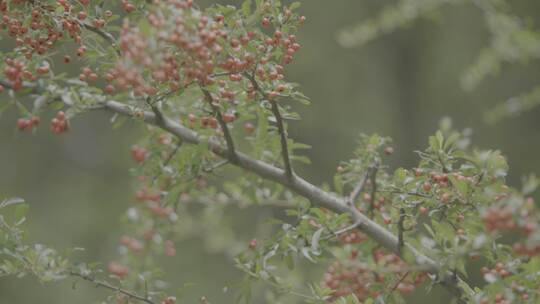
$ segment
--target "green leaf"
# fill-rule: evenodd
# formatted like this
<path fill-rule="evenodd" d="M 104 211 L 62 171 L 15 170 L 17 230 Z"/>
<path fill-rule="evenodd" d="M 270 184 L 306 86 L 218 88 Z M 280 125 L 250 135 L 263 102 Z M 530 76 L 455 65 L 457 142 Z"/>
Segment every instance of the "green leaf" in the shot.
<path fill-rule="evenodd" d="M 313 235 L 311 241 L 311 250 L 314 252 L 318 252 L 319 250 L 319 241 L 322 233 L 325 229 L 324 226 L 323 228 L 319 228 Z"/>
<path fill-rule="evenodd" d="M 246 17 L 250 16 L 251 12 L 251 4 L 252 4 L 251 0 L 245 0 L 242 5 L 241 7 L 241 11 L 244 16 L 245 17 Z"/>
<path fill-rule="evenodd" d="M 13 198 L 6 199 L 1 202 L 3 203 L 0 203 L 0 208 L 6 207 L 12 205 L 20 204 L 24 204 L 25 202 L 25 200 L 21 198 L 17 197 L 13 197 Z"/>
<path fill-rule="evenodd" d="M 443 148 L 444 138 L 443 133 L 441 131 L 437 131 L 435 136 L 436 136 L 437 143 L 438 147 L 439 150 Z"/>

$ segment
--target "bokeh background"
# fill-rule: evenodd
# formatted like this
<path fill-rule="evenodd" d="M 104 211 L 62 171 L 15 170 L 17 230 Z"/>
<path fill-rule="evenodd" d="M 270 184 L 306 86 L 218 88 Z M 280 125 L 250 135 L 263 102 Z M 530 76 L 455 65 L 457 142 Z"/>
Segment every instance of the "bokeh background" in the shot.
<path fill-rule="evenodd" d="M 314 165 L 299 169 L 311 181 L 318 183 L 330 181 L 338 162 L 350 157 L 359 133 L 377 133 L 394 138 L 396 152 L 390 161 L 392 166 L 413 167 L 417 159 L 413 151 L 425 148 L 428 135 L 434 133 L 441 117 L 450 116 L 457 128 L 471 127 L 474 131 L 474 146 L 499 149 L 508 157 L 510 168 L 510 184 L 518 185 L 523 175 L 540 171 L 540 109 L 533 110 L 516 119 L 507 119 L 495 125 L 487 125 L 481 115 L 496 104 L 514 95 L 530 90 L 540 79 L 540 65 L 533 61 L 526 64 L 505 66 L 498 77 L 487 78 L 474 92 L 464 92 L 460 87 L 459 78 L 466 67 L 474 62 L 480 49 L 489 43 L 489 36 L 478 10 L 469 4 L 447 6 L 440 12 L 396 32 L 381 37 L 361 48 L 344 49 L 336 41 L 336 33 L 341 29 L 373 16 L 384 6 L 396 2 L 392 0 L 343 0 L 327 1 L 305 0 L 300 10 L 309 19 L 298 35 L 303 47 L 294 64 L 287 68 L 287 77 L 301 85 L 305 94 L 312 99 L 312 106 L 297 108 L 304 119 L 291 125 L 290 132 L 298 140 L 314 147 L 307 153 Z M 108 113 L 92 113 L 76 120 L 69 134 L 54 136 L 44 126 L 34 136 L 17 132 L 15 127 L 16 113 L 8 110 L 0 119 L 0 197 L 21 196 L 32 206 L 29 215 L 30 240 L 57 248 L 84 247 L 87 251 L 79 255 L 82 261 L 107 261 L 114 258 L 119 234 L 119 218 L 133 201 L 134 184 L 128 171 L 130 166 L 129 147 L 137 138 L 141 128 L 131 123 L 111 132 Z M 186 292 L 186 303 L 194 303 L 197 296 L 206 295 L 215 303 L 232 303 L 232 296 L 222 290 L 240 277 L 230 260 L 220 253 L 210 253 L 199 238 L 193 237 L 178 245 L 178 256 L 166 262 L 171 272 L 170 279 L 177 284 L 192 283 L 193 287 Z M 43 285 L 31 279 L 0 278 L 0 304 L 61 303 L 96 303 L 107 293 L 81 281 L 73 291 L 72 281 Z M 512 0 L 513 12 L 534 23 L 540 21 L 540 2 L 535 0 Z M 436 293 L 429 302 L 445 303 L 444 293 Z M 238 4 L 242 1 L 221 1 L 221 3 Z M 216 1 L 197 1 L 203 6 Z"/>

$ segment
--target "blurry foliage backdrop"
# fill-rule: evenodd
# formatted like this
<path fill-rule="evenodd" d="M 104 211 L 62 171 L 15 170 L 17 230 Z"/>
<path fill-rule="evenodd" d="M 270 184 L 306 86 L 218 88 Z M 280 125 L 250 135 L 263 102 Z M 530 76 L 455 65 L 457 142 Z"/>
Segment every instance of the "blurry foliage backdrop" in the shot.
<path fill-rule="evenodd" d="M 515 65 L 504 65 L 500 75 L 488 78 L 471 92 L 464 92 L 460 85 L 460 76 L 476 59 L 480 50 L 489 43 L 489 34 L 481 17 L 481 11 L 465 1 L 429 15 L 396 32 L 381 37 L 360 48 L 343 48 L 337 43 L 336 34 L 342 29 L 374 16 L 385 6 L 397 2 L 393 0 L 341 0 L 329 1 L 305 0 L 300 11 L 309 18 L 299 35 L 303 47 L 295 63 L 287 68 L 288 77 L 301 84 L 303 92 L 313 100 L 312 106 L 298 108 L 304 119 L 291 124 L 290 131 L 295 138 L 314 147 L 308 153 L 314 165 L 299 170 L 311 181 L 321 183 L 329 180 L 339 161 L 350 157 L 359 132 L 376 133 L 394 138 L 396 152 L 391 161 L 392 166 L 413 167 L 417 159 L 413 151 L 425 147 L 428 135 L 434 132 L 442 116 L 450 116 L 458 128 L 471 127 L 474 131 L 474 144 L 484 148 L 500 149 L 508 157 L 510 165 L 510 183 L 517 185 L 523 175 L 540 171 L 540 118 L 540 108 L 530 111 L 516 119 L 507 119 L 495 125 L 487 125 L 482 118 L 484 112 L 510 97 L 531 90 L 540 78 L 540 64 L 536 61 Z M 130 166 L 129 147 L 136 137 L 139 126 L 132 123 L 112 132 L 108 121 L 111 115 L 92 113 L 74 121 L 71 132 L 61 136 L 51 135 L 45 123 L 35 136 L 17 133 L 15 125 L 16 112 L 5 112 L 0 121 L 0 197 L 22 196 L 31 204 L 29 220 L 32 241 L 45 243 L 57 248 L 84 247 L 86 252 L 79 255 L 82 260 L 106 262 L 114 257 L 118 238 L 122 232 L 117 229 L 123 212 L 133 201 L 134 183 L 128 171 Z M 172 282 L 194 284 L 187 292 L 187 300 L 206 295 L 215 303 L 232 303 L 232 295 L 223 292 L 223 286 L 230 286 L 239 279 L 239 274 L 224 255 L 212 252 L 196 237 L 177 245 L 178 255 L 166 261 Z M 73 291 L 69 282 L 43 286 L 31 279 L 1 278 L 0 283 L 0 304 L 55 303 L 91 303 L 103 298 L 105 292 L 81 281 Z M 540 27 L 540 0 L 513 0 L 511 4 L 514 13 Z M 240 229 L 247 239 L 253 233 L 250 222 L 242 221 Z M 256 220 L 262 220 L 272 213 L 262 213 Z M 214 1 L 198 1 L 203 7 Z M 242 1 L 220 1 L 237 5 Z"/>

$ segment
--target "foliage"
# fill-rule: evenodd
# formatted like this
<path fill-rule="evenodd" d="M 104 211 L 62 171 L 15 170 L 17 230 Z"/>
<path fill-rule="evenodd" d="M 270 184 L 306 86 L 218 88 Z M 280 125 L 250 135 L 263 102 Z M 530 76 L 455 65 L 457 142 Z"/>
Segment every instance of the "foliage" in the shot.
<path fill-rule="evenodd" d="M 448 118 L 442 121 L 440 130 L 428 139 L 427 149 L 418 152 L 418 167 L 391 169 L 383 162 L 394 153 L 391 139 L 377 135 L 361 135 L 352 159 L 339 165 L 331 186 L 316 187 L 295 174 L 294 165 L 310 161 L 298 151 L 310 147 L 289 138 L 287 122 L 300 118 L 291 108 L 292 102 L 309 103 L 296 84 L 286 81 L 283 67 L 291 63 L 301 47 L 294 34 L 306 18 L 295 13 L 300 3 L 285 5 L 277 1 L 247 1 L 239 8 L 217 5 L 202 9 L 190 0 L 148 1 L 121 1 L 122 16 L 114 13 L 115 3 L 88 1 L 0 1 L 5 30 L 17 46 L 3 55 L 5 100 L 2 109 L 13 105 L 21 111 L 17 126 L 22 133 L 39 127 L 41 113 L 48 110 L 58 111 L 51 121 L 51 131 L 59 135 L 75 127 L 74 118 L 88 111 L 101 110 L 111 112 L 113 128 L 131 120 L 146 126 L 139 142 L 130 149 L 135 166 L 132 172 L 137 181 L 136 202 L 127 210 L 123 221 L 125 234 L 119 241 L 119 258 L 108 263 L 105 271 L 97 264 L 85 264 L 42 245 L 26 245 L 24 227 L 26 204 L 21 199 L 7 199 L 0 204 L 1 275 L 34 275 L 44 282 L 78 278 L 112 291 L 104 303 L 154 303 L 171 304 L 181 301 L 182 286 L 173 297 L 175 283 L 165 283 L 165 272 L 160 263 L 163 257 L 176 255 L 175 242 L 192 235 L 204 237 L 211 250 L 223 251 L 246 277 L 236 287 L 238 302 L 252 303 L 259 281 L 270 287 L 265 294 L 267 303 L 290 303 L 294 297 L 308 303 L 403 303 L 414 290 L 441 285 L 449 290 L 456 301 L 470 303 L 538 303 L 540 238 L 539 215 L 531 196 L 540 182 L 534 175 L 526 179 L 520 191 L 505 184 L 508 165 L 499 151 L 471 149 L 470 130 L 454 131 Z M 388 10 L 379 21 L 374 21 L 347 39 L 362 42 L 450 1 L 404 1 L 400 8 Z M 237 232 L 227 216 L 230 207 L 286 208 L 283 215 L 264 222 L 265 232 L 249 241 Z M 521 58 L 534 55 L 530 45 L 512 42 L 518 35 L 513 20 L 486 10 L 495 27 L 505 24 L 510 29 L 506 36 Z M 62 74 L 58 65 L 74 60 L 64 46 L 75 46 L 75 60 L 84 65 L 79 75 Z M 302 264 L 326 266 L 319 282 L 305 282 Z M 467 279 L 474 267 L 480 267 L 486 285 L 470 286 Z M 490 54 L 497 62 L 509 61 L 504 44 Z M 204 296 L 200 303 L 210 303 Z"/>

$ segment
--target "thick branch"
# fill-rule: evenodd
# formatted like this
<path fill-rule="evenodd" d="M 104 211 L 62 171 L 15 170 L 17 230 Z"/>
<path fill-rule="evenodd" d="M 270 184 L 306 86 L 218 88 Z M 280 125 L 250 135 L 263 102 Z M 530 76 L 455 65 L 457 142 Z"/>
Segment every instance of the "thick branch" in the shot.
<path fill-rule="evenodd" d="M 100 287 L 101 287 L 117 292 L 126 296 L 131 299 L 135 299 L 142 302 L 149 304 L 158 304 L 147 297 L 141 296 L 135 293 L 110 284 L 108 282 L 96 279 L 90 276 L 85 275 L 77 272 L 70 272 L 69 274 L 72 276 L 82 278 L 82 279 L 93 283 Z"/>
<path fill-rule="evenodd" d="M 276 123 L 280 137 L 282 156 L 284 164 L 286 176 L 290 178 L 293 176 L 293 171 L 288 149 L 287 134 L 284 126 L 284 122 L 278 106 L 277 102 L 271 98 L 269 98 L 267 93 L 262 89 L 256 80 L 254 76 L 247 73 L 243 74 L 249 79 L 253 86 L 264 98 L 270 102 L 272 112 L 276 120 Z"/>
<path fill-rule="evenodd" d="M 283 185 L 309 200 L 314 204 L 328 209 L 338 213 L 349 213 L 355 223 L 359 223 L 358 228 L 388 250 L 404 257 L 411 256 L 415 259 L 407 262 L 414 263 L 430 273 L 441 276 L 439 282 L 460 299 L 463 293 L 470 295 L 474 292 L 464 281 L 450 272 L 439 274 L 440 265 L 436 262 L 416 249 L 405 241 L 401 247 L 398 237 L 360 212 L 353 206 L 347 205 L 347 200 L 330 193 L 326 192 L 298 176 L 288 177 L 283 170 L 261 161 L 251 158 L 247 155 L 236 151 L 237 160 L 235 164 L 239 167 L 265 178 Z M 157 126 L 176 136 L 187 143 L 200 144 L 200 138 L 196 132 L 164 116 L 163 123 Z M 109 110 L 116 113 L 132 116 L 134 115 L 134 109 L 125 104 L 114 101 L 108 101 L 103 105 Z M 216 154 L 232 162 L 228 149 L 220 144 L 218 140 L 211 138 L 207 141 L 209 149 Z M 156 125 L 155 114 L 150 112 L 144 112 L 143 120 L 147 123 Z"/>

